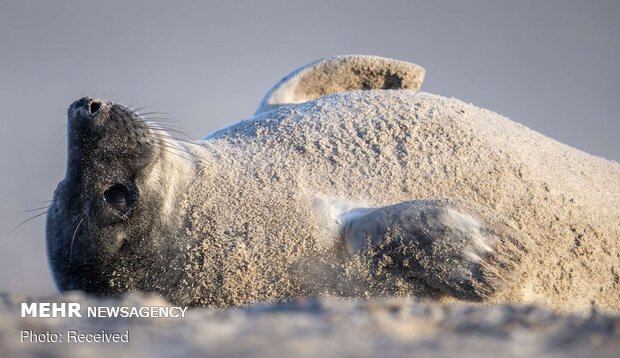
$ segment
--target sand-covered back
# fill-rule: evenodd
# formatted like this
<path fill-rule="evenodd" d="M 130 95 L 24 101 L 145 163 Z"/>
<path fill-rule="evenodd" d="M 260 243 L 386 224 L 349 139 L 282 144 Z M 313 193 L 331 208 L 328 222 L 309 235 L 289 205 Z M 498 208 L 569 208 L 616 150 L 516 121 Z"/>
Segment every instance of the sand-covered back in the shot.
<path fill-rule="evenodd" d="M 169 299 L 181 301 L 192 295 L 202 297 L 196 304 L 224 306 L 327 293 L 334 295 L 392 295 L 425 294 L 423 284 L 397 278 L 377 286 L 355 259 L 334 265 L 329 261 L 330 243 L 321 242 L 321 224 L 313 214 L 315 197 L 340 198 L 369 207 L 377 207 L 414 199 L 456 198 L 484 206 L 530 238 L 534 244 L 515 270 L 516 278 L 488 302 L 540 303 L 557 310 L 586 310 L 593 306 L 608 310 L 620 310 L 620 165 L 569 147 L 492 112 L 452 99 L 409 91 L 371 90 L 334 94 L 306 103 L 272 110 L 212 134 L 194 150 L 204 158 L 199 165 L 199 174 L 186 191 L 187 199 L 181 207 L 188 212 L 187 234 L 193 244 L 183 248 L 188 266 L 177 292 Z"/>

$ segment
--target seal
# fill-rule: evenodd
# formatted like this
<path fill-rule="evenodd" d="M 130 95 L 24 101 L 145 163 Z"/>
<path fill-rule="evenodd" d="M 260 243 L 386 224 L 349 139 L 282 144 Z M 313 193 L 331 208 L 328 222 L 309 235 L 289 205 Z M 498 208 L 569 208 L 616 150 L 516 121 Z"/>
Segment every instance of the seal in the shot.
<path fill-rule="evenodd" d="M 252 117 L 196 141 L 182 140 L 147 115 L 114 102 L 88 97 L 74 102 L 68 109 L 68 156 L 66 176 L 57 187 L 48 215 L 46 232 L 49 263 L 59 290 L 80 290 L 101 295 L 116 295 L 135 290 L 157 292 L 178 305 L 221 307 L 315 295 L 361 296 L 408 295 L 443 301 L 542 303 L 559 310 L 598 308 L 620 310 L 620 219 L 620 166 L 614 162 L 597 158 L 554 141 L 494 113 L 457 100 L 418 92 L 425 72 L 420 66 L 375 56 L 341 56 L 318 61 L 296 71 L 279 82 L 267 94 Z"/>

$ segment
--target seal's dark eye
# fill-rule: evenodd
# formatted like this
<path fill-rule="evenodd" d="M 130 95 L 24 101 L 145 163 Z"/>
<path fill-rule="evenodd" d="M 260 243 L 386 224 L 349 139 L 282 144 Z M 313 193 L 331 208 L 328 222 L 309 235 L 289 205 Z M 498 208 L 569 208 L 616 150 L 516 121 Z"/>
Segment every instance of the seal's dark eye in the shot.
<path fill-rule="evenodd" d="M 107 203 L 113 206 L 118 208 L 122 208 L 127 205 L 128 197 L 128 190 L 124 185 L 120 184 L 116 184 L 108 188 L 104 193 L 104 197 Z"/>
<path fill-rule="evenodd" d="M 98 224 L 105 226 L 114 224 L 125 221 L 131 217 L 136 206 L 139 195 L 138 189 L 133 181 L 127 181 L 122 183 L 118 183 L 110 186 L 102 193 L 98 200 L 94 200 L 91 208 L 93 217 L 97 219 Z"/>

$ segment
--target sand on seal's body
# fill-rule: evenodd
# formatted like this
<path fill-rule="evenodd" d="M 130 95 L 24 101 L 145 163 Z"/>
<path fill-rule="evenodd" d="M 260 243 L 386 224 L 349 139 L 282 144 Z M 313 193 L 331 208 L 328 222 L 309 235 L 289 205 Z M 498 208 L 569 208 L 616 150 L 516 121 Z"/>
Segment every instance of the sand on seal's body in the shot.
<path fill-rule="evenodd" d="M 307 193 L 316 193 L 329 197 L 338 197 L 372 206 L 383 206 L 413 199 L 434 198 L 459 198 L 478 203 L 511 220 L 537 243 L 522 265 L 520 278 L 512 282 L 509 289 L 494 298 L 492 302 L 540 302 L 558 310 L 585 309 L 593 303 L 602 308 L 620 310 L 620 165 L 566 146 L 492 112 L 456 100 L 423 93 L 374 90 L 334 94 L 307 103 L 275 110 L 230 127 L 211 136 L 203 144 L 213 161 L 203 170 L 201 184 L 192 186 L 189 196 L 204 198 L 201 216 L 195 221 L 191 235 L 208 238 L 204 247 L 217 268 L 225 271 L 220 286 L 229 290 L 225 295 L 246 302 L 270 297 L 277 298 L 295 280 L 285 274 L 312 241 L 312 218 L 305 214 Z"/>

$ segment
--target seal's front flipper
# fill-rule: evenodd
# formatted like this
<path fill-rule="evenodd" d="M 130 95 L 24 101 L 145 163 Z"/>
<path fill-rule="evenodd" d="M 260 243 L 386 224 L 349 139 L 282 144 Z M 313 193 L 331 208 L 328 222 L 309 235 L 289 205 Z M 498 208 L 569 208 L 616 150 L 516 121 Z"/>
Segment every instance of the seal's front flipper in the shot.
<path fill-rule="evenodd" d="M 528 236 L 512 226 L 509 222 L 483 207 L 457 200 L 444 200 L 411 201 L 376 209 L 348 221 L 343 228 L 344 243 L 349 253 L 368 253 L 376 265 L 372 265 L 376 275 L 389 274 L 419 279 L 431 287 L 460 299 L 480 301 L 502 290 L 513 278 L 523 257 L 528 251 L 532 241 Z"/>
<path fill-rule="evenodd" d="M 322 59 L 301 68 L 288 75 L 276 84 L 265 96 L 255 114 L 261 113 L 278 107 L 305 102 L 334 93 L 358 90 L 383 89 L 404 89 L 416 91 L 420 88 L 425 73 L 423 67 L 410 63 L 376 56 L 350 55 Z"/>

